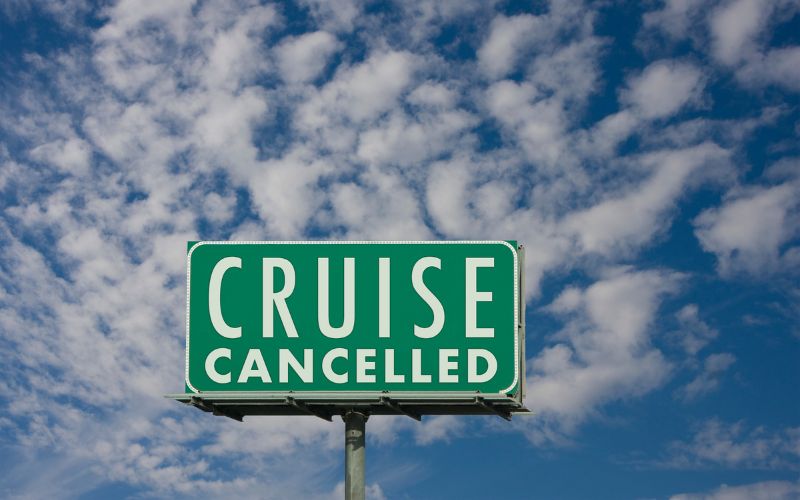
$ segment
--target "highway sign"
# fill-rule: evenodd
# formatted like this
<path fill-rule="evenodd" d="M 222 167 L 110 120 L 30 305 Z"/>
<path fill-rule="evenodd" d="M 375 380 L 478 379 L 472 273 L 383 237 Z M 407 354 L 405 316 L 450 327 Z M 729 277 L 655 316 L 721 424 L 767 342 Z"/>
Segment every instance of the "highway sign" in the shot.
<path fill-rule="evenodd" d="M 188 393 L 278 393 L 301 398 L 303 394 L 358 395 L 373 393 L 397 397 L 406 394 L 489 394 L 515 396 L 521 388 L 520 273 L 516 242 L 498 241 L 364 242 L 263 242 L 203 241 L 190 243 L 187 259 L 187 299 L 186 384 Z"/>

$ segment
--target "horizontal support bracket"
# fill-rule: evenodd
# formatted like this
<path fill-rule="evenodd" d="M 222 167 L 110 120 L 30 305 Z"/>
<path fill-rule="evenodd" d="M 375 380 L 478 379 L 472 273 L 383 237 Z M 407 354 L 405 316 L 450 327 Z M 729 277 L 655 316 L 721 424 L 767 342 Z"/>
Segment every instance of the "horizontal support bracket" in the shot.
<path fill-rule="evenodd" d="M 312 408 L 300 401 L 298 401 L 292 397 L 285 397 L 285 403 L 303 412 L 316 417 L 332 422 L 332 415 L 326 412 L 319 411 Z"/>
<path fill-rule="evenodd" d="M 390 397 L 382 396 L 380 399 L 382 404 L 388 407 L 401 414 L 409 417 L 417 421 L 421 421 L 421 415 L 411 411 L 405 409 L 400 405 L 391 399 Z"/>
<path fill-rule="evenodd" d="M 492 404 L 486 401 L 481 397 L 475 397 L 475 403 L 479 406 L 488 410 L 494 413 L 508 421 L 511 421 L 511 413 L 503 410 Z"/>
<path fill-rule="evenodd" d="M 204 400 L 202 398 L 195 396 L 191 396 L 190 404 L 206 412 L 209 412 L 216 416 L 225 416 L 234 420 L 241 422 L 243 421 L 243 416 L 237 412 L 223 408 L 219 406 Z"/>

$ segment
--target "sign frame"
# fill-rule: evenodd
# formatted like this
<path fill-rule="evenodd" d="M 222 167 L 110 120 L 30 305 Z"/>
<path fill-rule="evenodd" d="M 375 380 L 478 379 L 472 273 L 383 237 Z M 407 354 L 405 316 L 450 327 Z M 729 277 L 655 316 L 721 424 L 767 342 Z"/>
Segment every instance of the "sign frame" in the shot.
<path fill-rule="evenodd" d="M 468 240 L 348 241 L 312 240 L 308 241 L 205 241 L 191 242 L 187 254 L 186 321 L 186 342 L 184 380 L 186 392 L 182 394 L 172 394 L 167 397 L 195 406 L 201 409 L 240 420 L 245 415 L 295 415 L 310 414 L 329 420 L 332 414 L 341 414 L 347 410 L 365 411 L 369 414 L 403 414 L 416 418 L 424 414 L 497 414 L 509 419 L 512 412 L 529 412 L 523 405 L 525 390 L 525 332 L 524 247 L 511 240 Z M 282 390 L 272 391 L 202 391 L 192 385 L 189 376 L 191 329 L 191 261 L 194 251 L 206 245 L 279 245 L 441 245 L 500 244 L 512 251 L 514 267 L 514 382 L 507 388 L 498 392 L 463 391 L 353 390 L 325 391 Z"/>

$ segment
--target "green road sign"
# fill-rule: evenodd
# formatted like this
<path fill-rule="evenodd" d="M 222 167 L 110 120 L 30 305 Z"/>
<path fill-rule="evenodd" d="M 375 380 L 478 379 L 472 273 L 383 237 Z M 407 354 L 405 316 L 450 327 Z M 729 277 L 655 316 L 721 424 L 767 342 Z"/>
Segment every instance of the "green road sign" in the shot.
<path fill-rule="evenodd" d="M 516 395 L 520 389 L 520 288 L 518 254 L 515 242 L 495 241 L 435 242 L 206 242 L 191 243 L 188 251 L 186 369 L 187 392 L 279 393 L 288 395 L 317 394 L 404 394 L 471 393 Z"/>

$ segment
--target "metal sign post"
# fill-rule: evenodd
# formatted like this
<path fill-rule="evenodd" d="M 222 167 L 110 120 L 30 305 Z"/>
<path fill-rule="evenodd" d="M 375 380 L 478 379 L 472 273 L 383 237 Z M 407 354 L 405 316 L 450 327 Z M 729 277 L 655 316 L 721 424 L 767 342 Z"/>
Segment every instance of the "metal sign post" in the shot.
<path fill-rule="evenodd" d="M 253 241 L 249 242 L 219 241 L 190 242 L 187 254 L 187 289 L 185 393 L 167 396 L 205 411 L 237 420 L 253 415 L 312 415 L 329 421 L 340 414 L 345 424 L 345 498 L 365 499 L 365 424 L 370 415 L 404 415 L 419 421 L 423 415 L 497 415 L 509 421 L 513 413 L 530 413 L 523 405 L 525 387 L 524 248 L 511 241 Z"/>
<path fill-rule="evenodd" d="M 365 426 L 368 416 L 360 412 L 350 410 L 342 417 L 345 423 L 345 500 L 365 500 Z"/>

